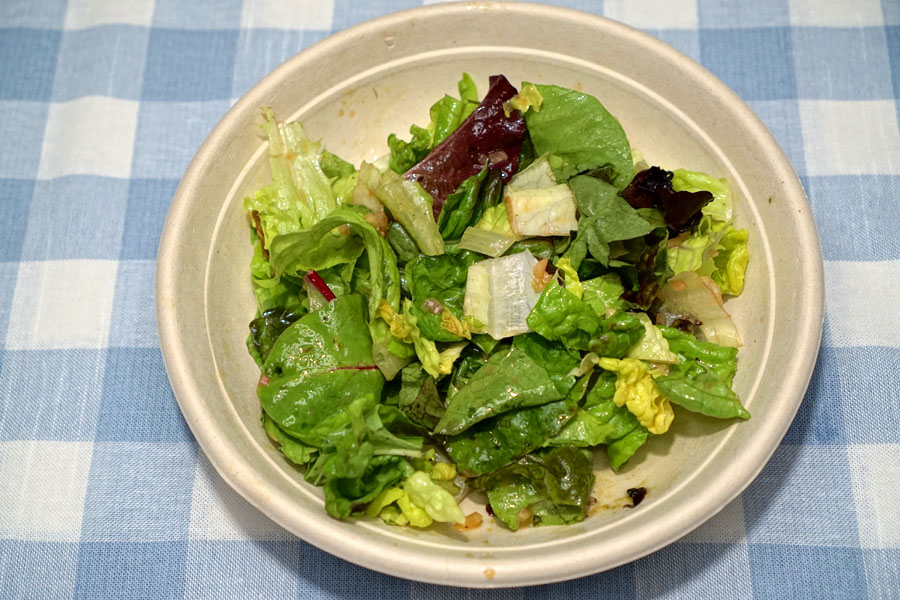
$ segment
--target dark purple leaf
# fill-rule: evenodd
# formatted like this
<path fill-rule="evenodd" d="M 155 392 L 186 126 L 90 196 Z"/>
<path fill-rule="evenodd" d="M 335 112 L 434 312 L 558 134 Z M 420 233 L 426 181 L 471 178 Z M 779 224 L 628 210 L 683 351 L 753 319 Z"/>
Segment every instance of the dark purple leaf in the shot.
<path fill-rule="evenodd" d="M 620 194 L 634 208 L 658 208 L 664 215 L 665 223 L 670 231 L 675 234 L 690 230 L 698 223 L 702 215 L 701 209 L 714 198 L 709 191 L 690 192 L 686 191 L 674 191 L 671 182 L 673 173 L 655 166 L 637 173 L 632 181 Z"/>
<path fill-rule="evenodd" d="M 418 182 L 433 198 L 433 212 L 436 220 L 447 196 L 456 190 L 463 181 L 481 171 L 486 161 L 490 161 L 492 169 L 500 170 L 502 180 L 506 181 L 515 173 L 519 154 L 526 130 L 525 120 L 519 112 L 514 112 L 507 118 L 504 113 L 503 104 L 518 92 L 503 75 L 490 77 L 490 88 L 479 106 L 455 131 L 436 147 L 421 161 L 403 175 L 405 179 Z"/>

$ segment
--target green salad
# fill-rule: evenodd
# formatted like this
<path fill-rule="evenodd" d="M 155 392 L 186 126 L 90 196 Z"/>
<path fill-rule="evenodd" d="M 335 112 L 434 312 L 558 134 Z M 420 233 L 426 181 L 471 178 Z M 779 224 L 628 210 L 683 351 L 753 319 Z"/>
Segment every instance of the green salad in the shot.
<path fill-rule="evenodd" d="M 502 75 L 493 76 L 482 98 L 472 78 L 464 74 L 456 96 L 446 95 L 431 106 L 428 126 L 412 125 L 408 136 L 389 135 L 385 157 L 356 167 L 308 138 L 300 123 L 279 123 L 269 109 L 263 111 L 272 183 L 245 200 L 254 252 L 250 270 L 259 312 L 250 324 L 249 351 L 261 368 L 258 390 L 264 429 L 288 460 L 304 469 L 306 480 L 323 488 L 327 512 L 335 518 L 376 517 L 390 524 L 426 527 L 438 522 L 462 524 L 467 520 L 457 502 L 471 489 L 487 494 L 487 512 L 513 531 L 523 524 L 560 525 L 582 521 L 591 500 L 595 452 L 618 471 L 652 435 L 665 435 L 675 416 L 673 405 L 714 418 L 750 418 L 732 387 L 740 338 L 723 304 L 723 297 L 741 294 L 748 257 L 747 231 L 732 226 L 732 197 L 728 182 L 696 171 L 648 166 L 631 147 L 619 122 L 590 94 L 553 85 L 523 83 L 518 90 Z"/>

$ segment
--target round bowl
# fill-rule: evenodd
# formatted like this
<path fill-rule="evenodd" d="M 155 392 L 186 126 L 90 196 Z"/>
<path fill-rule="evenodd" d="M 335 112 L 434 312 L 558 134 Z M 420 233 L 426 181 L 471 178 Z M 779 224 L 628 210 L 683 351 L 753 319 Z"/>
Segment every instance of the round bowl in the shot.
<path fill-rule="evenodd" d="M 564 580 L 605 570 L 646 555 L 683 536 L 719 511 L 755 478 L 782 439 L 800 403 L 814 366 L 823 324 L 823 284 L 821 252 L 807 199 L 791 166 L 768 131 L 741 100 L 710 73 L 669 46 L 627 26 L 576 11 L 531 4 L 474 2 L 436 5 L 393 14 L 347 29 L 300 53 L 273 71 L 237 102 L 207 138 L 188 169 L 172 203 L 160 244 L 156 285 L 157 319 L 165 364 L 180 407 L 200 445 L 223 478 L 248 501 L 285 528 L 327 552 L 377 571 L 428 582 L 473 587 L 517 586 Z M 271 106 L 280 120 L 301 119 L 313 139 L 322 139 L 328 149 L 355 163 L 384 154 L 389 132 L 405 135 L 410 124 L 427 122 L 429 104 L 445 93 L 452 93 L 463 70 L 473 75 L 483 92 L 489 75 L 503 73 L 516 85 L 523 81 L 559 84 L 593 93 L 620 120 L 632 143 L 652 165 L 699 170 L 728 178 L 735 192 L 737 224 L 750 230 L 751 259 L 744 294 L 727 304 L 744 339 L 735 388 L 754 417 L 746 422 L 724 422 L 678 411 L 671 434 L 653 438 L 618 475 L 598 465 L 593 513 L 579 525 L 507 531 L 489 519 L 477 530 L 395 528 L 374 520 L 337 521 L 326 514 L 320 490 L 306 483 L 267 438 L 260 424 L 260 405 L 255 393 L 258 371 L 244 344 L 255 309 L 248 268 L 252 251 L 242 198 L 268 182 L 267 145 L 259 128 L 261 106 Z M 649 491 L 641 506 L 631 509 L 625 490 L 642 485 Z M 464 512 L 485 508 L 468 500 Z"/>

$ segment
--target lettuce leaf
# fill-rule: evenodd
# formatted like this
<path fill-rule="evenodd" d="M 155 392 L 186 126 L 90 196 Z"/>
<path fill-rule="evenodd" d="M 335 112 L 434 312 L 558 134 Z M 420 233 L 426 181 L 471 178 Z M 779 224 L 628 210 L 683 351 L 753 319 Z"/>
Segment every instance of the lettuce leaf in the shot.
<path fill-rule="evenodd" d="M 655 385 L 666 398 L 688 410 L 709 416 L 724 419 L 738 417 L 744 419 L 750 418 L 750 414 L 742 405 L 736 393 L 732 390 L 731 385 L 736 369 L 737 349 L 697 340 L 692 335 L 673 328 L 661 327 L 662 332 L 669 342 L 670 349 L 678 355 L 680 360 L 679 364 L 670 366 L 668 374 L 656 378 Z"/>
<path fill-rule="evenodd" d="M 320 271 L 338 264 L 354 263 L 365 249 L 368 266 L 368 327 L 372 338 L 374 359 L 386 378 L 391 379 L 408 362 L 409 357 L 400 358 L 390 352 L 391 335 L 387 324 L 376 318 L 382 299 L 394 310 L 398 310 L 400 301 L 400 276 L 395 255 L 389 244 L 365 219 L 366 209 L 349 206 L 340 208 L 308 230 L 278 236 L 272 243 L 270 261 L 276 273 L 303 276 L 309 268 Z M 348 226 L 349 234 L 340 231 L 342 225 Z"/>
<path fill-rule="evenodd" d="M 741 294 L 743 290 L 745 272 L 749 260 L 748 241 L 749 234 L 746 229 L 736 229 L 730 226 L 721 238 L 716 248 L 716 253 L 712 260 L 716 268 L 710 273 L 710 277 L 718 284 L 723 294 L 736 296 Z"/>
<path fill-rule="evenodd" d="M 661 434 L 668 430 L 674 418 L 674 413 L 667 396 L 661 394 L 654 383 L 653 377 L 658 372 L 650 371 L 642 361 L 632 358 L 617 359 L 607 358 L 599 358 L 598 365 L 605 370 L 617 373 L 616 388 L 613 400 L 618 407 L 625 406 L 650 433 Z"/>
<path fill-rule="evenodd" d="M 602 371 L 597 382 L 588 393 L 583 406 L 556 436 L 548 440 L 547 446 L 564 446 L 589 447 L 611 443 L 626 436 L 639 425 L 637 418 L 626 408 L 618 406 L 613 400 L 616 376 L 612 372 Z"/>
<path fill-rule="evenodd" d="M 620 196 L 616 187 L 596 178 L 588 176 L 578 176 L 571 179 L 569 184 L 576 197 L 576 202 L 581 215 L 578 226 L 578 232 L 566 254 L 577 269 L 588 252 L 604 266 L 608 264 L 610 252 L 608 245 L 612 242 L 630 239 L 646 235 L 655 228 Z"/>
<path fill-rule="evenodd" d="M 518 530 L 520 513 L 527 508 L 531 511 L 533 524 L 537 526 L 569 524 L 583 520 L 593 484 L 592 460 L 590 452 L 569 446 L 565 446 L 525 456 L 515 463 L 489 474 L 474 479 L 471 484 L 475 489 L 486 490 L 494 515 L 512 531 Z"/>
<path fill-rule="evenodd" d="M 528 353 L 519 347 L 513 346 L 507 352 L 494 354 L 449 401 L 445 412 L 433 431 L 439 435 L 454 435 L 459 434 L 478 422 L 514 409 L 545 404 L 563 398 L 566 393 L 561 393 L 544 367 L 533 360 Z"/>
<path fill-rule="evenodd" d="M 276 274 L 268 260 L 264 255 L 256 232 L 252 230 L 251 241 L 254 247 L 254 252 L 250 265 L 252 286 L 260 314 L 274 308 L 292 308 L 297 307 L 301 304 L 300 295 L 300 286 L 291 281 Z"/>
<path fill-rule="evenodd" d="M 563 287 L 555 280 L 551 280 L 544 289 L 537 303 L 529 315 L 527 321 L 532 330 L 551 341 L 559 341 L 569 349 L 594 352 L 601 356 L 621 357 L 626 355 L 630 348 L 642 338 L 644 328 L 634 316 L 619 310 L 608 317 L 596 312 L 592 304 L 584 302 Z"/>
<path fill-rule="evenodd" d="M 484 168 L 486 158 L 491 162 L 490 168 L 499 170 L 504 181 L 509 179 L 516 170 L 519 152 L 525 133 L 525 120 L 517 113 L 508 117 L 504 115 L 502 105 L 517 92 L 503 75 L 489 77 L 490 87 L 482 102 L 448 137 L 434 147 L 429 154 L 402 175 L 405 179 L 419 183 L 433 199 L 433 215 L 436 220 L 440 214 L 445 200 L 468 177 L 478 174 Z"/>
<path fill-rule="evenodd" d="M 675 169 L 671 181 L 672 189 L 677 192 L 682 191 L 693 192 L 706 191 L 712 194 L 712 200 L 702 208 L 702 215 L 710 217 L 717 222 L 730 224 L 733 217 L 733 206 L 731 189 L 726 178 L 717 179 L 701 172 L 679 169 Z"/>
<path fill-rule="evenodd" d="M 488 173 L 487 162 L 485 167 L 477 174 L 468 178 L 460 184 L 456 191 L 448 196 L 437 221 L 442 239 L 459 239 L 475 216 L 476 208 L 481 207 L 483 212 L 483 203 L 481 191 L 483 184 Z M 499 171 L 493 171 L 497 174 L 494 179 L 499 180 Z"/>
<path fill-rule="evenodd" d="M 277 122 L 271 109 L 267 108 L 263 110 L 265 120 L 262 126 L 269 139 L 269 155 L 273 189 L 277 198 L 277 208 L 282 213 L 292 213 L 299 217 L 298 221 L 301 229 L 308 229 L 335 210 L 338 205 L 328 177 L 323 170 L 321 145 L 308 139 L 300 122 L 287 123 Z M 267 237 L 266 243 L 273 241 Z"/>
<path fill-rule="evenodd" d="M 472 251 L 462 251 L 454 255 L 443 254 L 439 256 L 422 256 L 407 264 L 405 271 L 407 283 L 412 299 L 410 313 L 416 317 L 418 326 L 423 335 L 430 340 L 445 342 L 458 341 L 462 338 L 443 327 L 442 311 L 446 310 L 458 319 L 463 318 L 463 306 L 465 297 L 468 268 L 482 258 Z M 444 309 L 436 313 L 423 308 L 426 302 L 437 300 Z"/>
<path fill-rule="evenodd" d="M 427 474 L 418 470 L 405 480 L 402 485 L 403 489 L 409 496 L 410 500 L 418 506 L 422 507 L 431 519 L 441 522 L 448 522 L 461 524 L 465 521 L 465 517 L 452 495 L 433 481 Z"/>
<path fill-rule="evenodd" d="M 391 213 L 395 220 L 399 221 L 414 240 L 421 252 L 427 255 L 440 255 L 444 253 L 444 244 L 437 226 L 432 216 L 432 198 L 417 182 L 405 180 L 390 170 L 381 175 L 381 180 L 375 192 L 376 196 Z"/>
<path fill-rule="evenodd" d="M 648 430 L 640 424 L 636 428 L 621 438 L 612 442 L 607 445 L 607 453 L 611 468 L 617 471 L 629 460 L 646 441 L 649 436 Z"/>
<path fill-rule="evenodd" d="M 529 135 L 537 155 L 551 154 L 560 159 L 554 169 L 558 181 L 565 181 L 576 174 L 610 164 L 616 172 L 611 182 L 618 189 L 624 188 L 634 176 L 634 169 L 630 146 L 624 131 L 619 123 L 596 98 L 581 92 L 553 85 L 535 85 L 542 98 L 539 111 L 529 110 L 525 116 Z"/>

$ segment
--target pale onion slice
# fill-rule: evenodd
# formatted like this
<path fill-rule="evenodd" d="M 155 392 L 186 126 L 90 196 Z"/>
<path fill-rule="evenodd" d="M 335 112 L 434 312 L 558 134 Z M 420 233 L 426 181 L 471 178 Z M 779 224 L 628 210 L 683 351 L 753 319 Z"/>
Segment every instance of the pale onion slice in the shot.
<path fill-rule="evenodd" d="M 464 232 L 459 243 L 459 247 L 465 249 L 481 253 L 495 258 L 501 256 L 517 239 L 516 237 L 496 232 L 469 226 Z"/>
<path fill-rule="evenodd" d="M 724 346 L 737 347 L 742 345 L 738 332 L 724 307 L 721 295 L 716 284 L 707 277 L 702 277 L 693 272 L 688 271 L 681 273 L 670 279 L 657 295 L 662 302 L 660 313 L 682 315 L 690 315 L 700 321 L 699 329 L 705 340 Z"/>
<path fill-rule="evenodd" d="M 526 319 L 540 296 L 531 285 L 537 260 L 530 252 L 524 251 L 513 255 L 485 260 L 471 265 L 468 270 L 466 292 L 464 302 L 464 315 L 473 317 L 485 326 L 482 330 L 498 340 L 530 331 Z"/>

